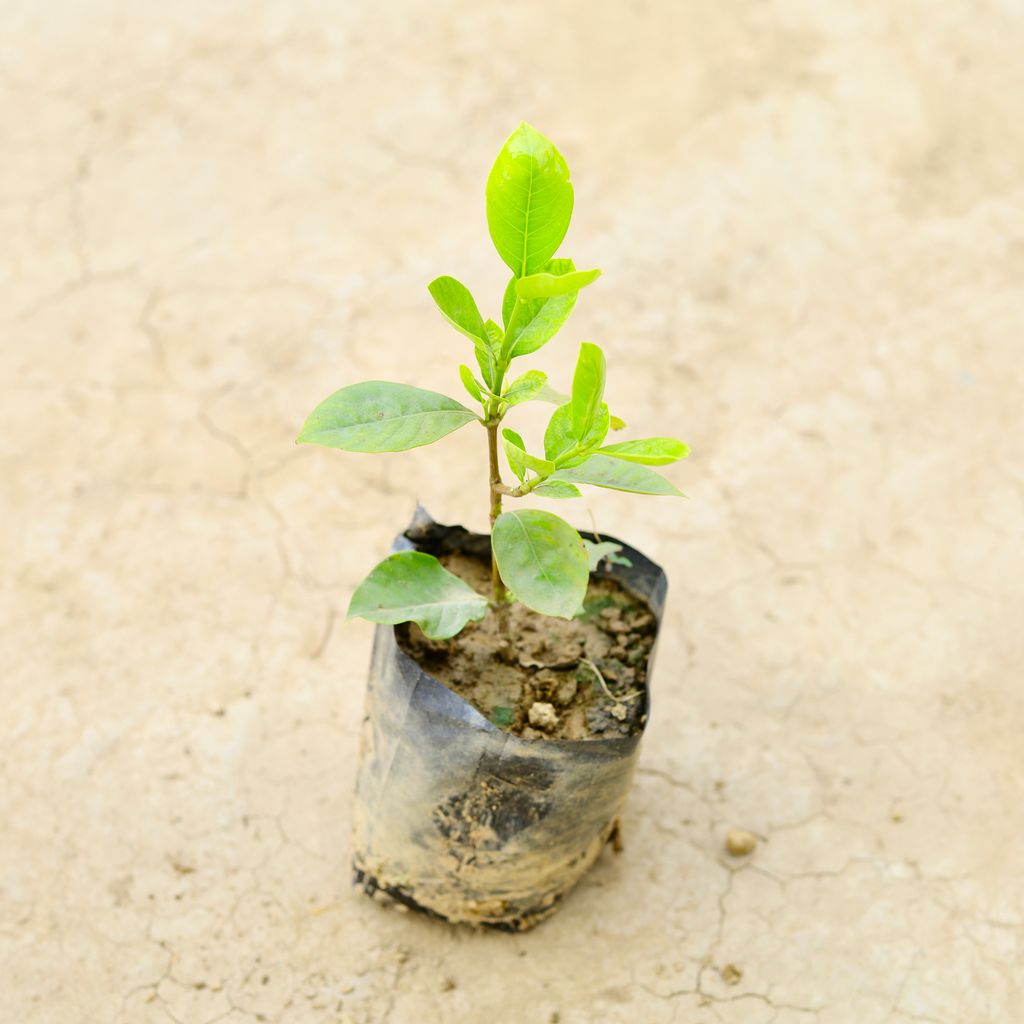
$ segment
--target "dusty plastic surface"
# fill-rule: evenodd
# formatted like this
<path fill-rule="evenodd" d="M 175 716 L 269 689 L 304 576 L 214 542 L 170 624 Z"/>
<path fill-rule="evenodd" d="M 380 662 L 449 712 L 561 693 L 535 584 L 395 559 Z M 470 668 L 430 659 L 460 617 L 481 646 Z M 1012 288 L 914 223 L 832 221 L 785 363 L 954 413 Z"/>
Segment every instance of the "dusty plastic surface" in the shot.
<path fill-rule="evenodd" d="M 642 734 L 611 739 L 529 741 L 498 729 L 466 701 L 424 670 L 398 647 L 393 626 L 377 626 L 371 660 L 353 819 L 354 882 L 371 895 L 382 893 L 409 906 L 449 920 L 524 931 L 548 916 L 597 857 L 613 828 L 631 784 Z M 437 554 L 454 550 L 488 552 L 488 537 L 436 524 L 420 509 L 410 528 L 396 539 L 395 550 L 415 548 Z M 660 627 L 666 589 L 665 572 L 642 554 L 623 544 L 632 567 L 602 565 L 601 573 L 612 576 L 649 603 Z M 645 695 L 645 725 L 650 712 L 649 693 Z"/>

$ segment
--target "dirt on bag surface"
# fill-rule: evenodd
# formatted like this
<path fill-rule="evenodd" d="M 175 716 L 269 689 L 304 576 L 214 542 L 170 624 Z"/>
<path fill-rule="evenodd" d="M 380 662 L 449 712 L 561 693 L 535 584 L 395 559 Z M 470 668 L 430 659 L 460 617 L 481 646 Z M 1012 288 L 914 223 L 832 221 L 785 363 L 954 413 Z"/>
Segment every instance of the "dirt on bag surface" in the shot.
<path fill-rule="evenodd" d="M 582 739 L 636 734 L 643 726 L 648 660 L 655 636 L 656 620 L 647 604 L 614 579 L 591 577 L 582 613 L 571 620 L 542 616 L 517 602 L 508 607 L 508 630 L 502 630 L 497 614 L 491 613 L 450 640 L 430 640 L 414 623 L 397 627 L 398 644 L 427 671 L 469 702 L 497 726 L 528 739 Z M 440 556 L 445 567 L 484 594 L 490 593 L 490 568 L 487 562 L 462 553 Z"/>

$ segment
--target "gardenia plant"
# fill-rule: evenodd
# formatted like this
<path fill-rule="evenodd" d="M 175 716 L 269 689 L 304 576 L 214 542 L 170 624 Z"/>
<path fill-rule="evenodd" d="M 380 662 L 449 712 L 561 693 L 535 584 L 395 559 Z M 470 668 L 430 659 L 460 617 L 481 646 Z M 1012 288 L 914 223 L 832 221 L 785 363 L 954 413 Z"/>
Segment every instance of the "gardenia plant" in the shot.
<path fill-rule="evenodd" d="M 504 510 L 503 502 L 532 494 L 561 499 L 581 497 L 579 484 L 652 495 L 680 495 L 678 488 L 649 467 L 670 464 L 688 455 L 688 446 L 672 438 L 656 437 L 605 444 L 609 430 L 624 428 L 605 403 L 605 355 L 596 344 L 582 343 L 569 398 L 548 387 L 546 374 L 533 368 L 511 379 L 512 361 L 536 353 L 564 326 L 582 289 L 600 277 L 600 270 L 577 271 L 571 259 L 554 257 L 570 224 L 574 195 L 566 162 L 555 145 L 525 122 L 505 142 L 485 186 L 489 233 L 499 255 L 512 272 L 501 306 L 502 325 L 482 316 L 470 291 L 454 277 L 441 276 L 428 289 L 444 318 L 473 344 L 479 375 L 466 365 L 458 366 L 462 384 L 481 409 L 479 413 L 442 394 L 404 384 L 372 381 L 345 386 L 313 409 L 297 440 L 352 452 L 396 452 L 427 445 L 476 420 L 487 435 L 492 551 L 492 592 L 490 601 L 443 567 L 433 555 L 415 551 L 396 552 L 377 565 L 355 591 L 347 615 L 385 624 L 414 621 L 429 638 L 454 637 L 467 623 L 484 618 L 490 604 L 502 617 L 509 601 L 517 600 L 542 615 L 571 618 L 581 610 L 590 574 L 602 557 L 613 556 L 618 545 L 585 542 L 574 528 L 556 514 L 536 509 Z M 556 404 L 543 439 L 543 455 L 530 453 L 520 434 L 501 426 L 512 408 L 533 399 Z M 517 485 L 503 483 L 499 462 L 499 441 Z"/>

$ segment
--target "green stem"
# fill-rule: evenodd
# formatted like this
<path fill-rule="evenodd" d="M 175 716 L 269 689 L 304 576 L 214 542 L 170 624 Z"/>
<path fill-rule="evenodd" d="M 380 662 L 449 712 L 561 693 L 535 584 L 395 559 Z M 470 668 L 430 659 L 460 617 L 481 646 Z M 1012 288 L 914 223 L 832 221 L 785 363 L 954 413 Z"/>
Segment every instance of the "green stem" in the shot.
<path fill-rule="evenodd" d="M 495 522 L 502 512 L 502 483 L 498 458 L 498 431 L 499 421 L 493 418 L 488 408 L 489 417 L 485 423 L 488 439 L 489 469 L 490 523 L 492 538 Z M 494 552 L 492 540 L 491 570 L 492 580 L 492 599 L 494 606 L 498 609 L 503 628 L 506 618 L 503 611 L 507 606 L 507 591 L 501 579 Z"/>
<path fill-rule="evenodd" d="M 545 482 L 549 478 L 537 476 L 526 482 L 521 483 L 518 487 L 512 490 L 506 490 L 502 493 L 506 493 L 511 497 L 522 497 L 528 494 L 536 487 Z M 581 445 L 578 441 L 574 447 L 555 460 L 556 469 L 561 464 L 581 453 L 582 449 Z"/>

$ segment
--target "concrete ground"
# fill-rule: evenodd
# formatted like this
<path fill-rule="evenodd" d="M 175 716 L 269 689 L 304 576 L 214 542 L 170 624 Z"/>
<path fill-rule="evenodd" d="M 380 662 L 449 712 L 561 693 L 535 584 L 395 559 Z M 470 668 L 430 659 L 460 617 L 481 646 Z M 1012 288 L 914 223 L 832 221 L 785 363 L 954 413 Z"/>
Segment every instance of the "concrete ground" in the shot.
<path fill-rule="evenodd" d="M 4 1022 L 472 1024 L 1014 1024 L 1024 1019 L 1024 356 L 1024 8 L 1018 0 L 809 0 L 487 4 L 483 2 L 7 2 L 0 51 L 2 594 L 0 636 L 0 1017 Z M 564 251 L 607 275 L 583 297 L 566 332 L 533 360 L 565 387 L 579 340 L 597 340 L 609 353 L 612 405 L 637 433 L 678 432 L 695 454 L 671 472 L 689 502 L 596 492 L 562 513 L 628 538 L 668 567 L 671 598 L 654 681 L 656 707 L 625 821 L 625 852 L 604 857 L 555 918 L 524 937 L 456 930 L 377 906 L 348 889 L 349 804 L 371 627 L 341 622 L 348 595 L 420 500 L 441 520 L 485 525 L 483 432 L 470 427 L 428 450 L 375 458 L 292 446 L 304 414 L 332 389 L 363 378 L 391 378 L 459 394 L 455 366 L 471 353 L 434 312 L 424 284 L 441 272 L 464 278 L 494 315 L 506 277 L 484 231 L 483 181 L 502 139 L 524 117 L 553 137 L 567 155 L 577 186 L 577 218 Z M 761 837 L 753 855 L 729 857 L 722 838 L 737 826 Z M 543 408 L 517 417 L 536 438 Z"/>

